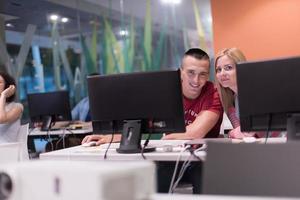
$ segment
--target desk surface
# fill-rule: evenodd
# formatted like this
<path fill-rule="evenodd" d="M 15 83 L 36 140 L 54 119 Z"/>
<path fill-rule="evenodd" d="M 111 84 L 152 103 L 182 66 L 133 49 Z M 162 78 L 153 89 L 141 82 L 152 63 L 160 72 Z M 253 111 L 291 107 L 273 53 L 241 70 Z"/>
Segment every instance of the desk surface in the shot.
<path fill-rule="evenodd" d="M 91 128 L 78 129 L 72 130 L 68 129 L 50 130 L 49 132 L 47 131 L 42 131 L 38 128 L 31 129 L 28 135 L 29 136 L 44 136 L 51 135 L 49 136 L 56 135 L 62 135 L 79 134 L 85 134 L 92 133 L 92 128 L 90 127 Z"/>
<path fill-rule="evenodd" d="M 190 160 L 196 161 L 199 159 L 191 155 L 190 152 L 184 151 L 186 152 L 180 152 L 185 148 L 182 146 L 187 140 L 174 140 L 170 141 L 160 140 L 150 140 L 149 145 L 158 147 L 155 152 L 144 153 L 145 159 L 153 161 L 175 161 L 179 158 L 181 160 L 192 159 Z M 101 145 L 103 146 L 90 147 L 86 147 L 78 146 L 56 151 L 40 154 L 40 159 L 46 160 L 94 160 L 92 161 L 99 160 L 104 160 L 104 155 L 108 145 Z M 141 160 L 145 160 L 140 153 L 130 154 L 121 154 L 116 152 L 116 149 L 119 143 L 114 143 L 108 151 L 106 160 L 120 160 L 124 161 Z M 164 152 L 163 147 L 164 144 L 169 144 L 173 146 L 173 152 Z M 200 151 L 195 154 L 202 159 L 204 159 L 206 155 L 205 151 Z"/>
<path fill-rule="evenodd" d="M 262 197 L 238 196 L 232 196 L 214 195 L 190 195 L 172 194 L 173 195 L 165 194 L 156 194 L 152 196 L 151 200 L 171 200 L 169 199 L 176 200 L 275 200 L 293 200 L 297 198 L 290 198 L 266 197 Z"/>
<path fill-rule="evenodd" d="M 178 159 L 182 161 L 189 159 L 193 161 L 198 161 L 200 157 L 200 160 L 205 160 L 206 155 L 206 151 L 199 151 L 195 153 L 198 157 L 192 156 L 189 151 L 182 152 L 183 148 L 184 150 L 183 144 L 188 140 L 151 140 L 149 144 L 150 145 L 158 147 L 155 152 L 143 153 L 147 160 L 158 161 L 175 161 Z M 104 155 L 107 148 L 107 144 L 95 147 L 86 147 L 78 146 L 56 151 L 40 154 L 40 159 L 60 160 L 86 160 L 84 161 L 93 160 L 93 161 L 100 160 L 104 160 Z M 119 143 L 114 143 L 108 151 L 106 160 L 122 160 L 126 161 L 135 160 L 144 160 L 140 153 L 132 154 L 120 154 L 116 152 L 116 148 L 118 147 Z M 283 143 L 287 140 L 284 138 L 269 138 L 267 143 Z M 167 144 L 172 145 L 174 150 L 171 152 L 165 152 L 162 147 Z M 241 140 L 230 140 L 234 143 L 238 143 L 242 141 Z M 257 141 L 263 143 L 264 139 L 263 138 Z M 220 141 L 224 141 L 224 139 L 218 139 Z M 225 139 L 227 141 L 229 139 Z M 216 139 L 213 140 L 216 141 Z"/>

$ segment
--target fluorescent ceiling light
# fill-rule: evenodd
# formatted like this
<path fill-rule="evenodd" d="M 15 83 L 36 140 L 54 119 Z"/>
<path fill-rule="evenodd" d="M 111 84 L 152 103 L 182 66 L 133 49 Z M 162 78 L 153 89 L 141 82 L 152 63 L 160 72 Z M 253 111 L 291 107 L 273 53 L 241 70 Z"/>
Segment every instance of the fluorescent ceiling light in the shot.
<path fill-rule="evenodd" d="M 66 17 L 63 17 L 61 20 L 61 22 L 66 23 L 70 20 Z"/>
<path fill-rule="evenodd" d="M 181 2 L 181 0 L 160 0 L 163 2 L 161 3 L 170 4 L 180 4 Z"/>
<path fill-rule="evenodd" d="M 14 25 L 10 23 L 8 23 L 7 22 L 6 27 L 14 28 Z"/>
<path fill-rule="evenodd" d="M 126 30 L 122 30 L 118 33 L 122 36 L 127 36 L 128 35 L 128 31 Z"/>
<path fill-rule="evenodd" d="M 59 18 L 59 16 L 55 14 L 51 14 L 49 18 L 51 21 L 57 21 Z"/>

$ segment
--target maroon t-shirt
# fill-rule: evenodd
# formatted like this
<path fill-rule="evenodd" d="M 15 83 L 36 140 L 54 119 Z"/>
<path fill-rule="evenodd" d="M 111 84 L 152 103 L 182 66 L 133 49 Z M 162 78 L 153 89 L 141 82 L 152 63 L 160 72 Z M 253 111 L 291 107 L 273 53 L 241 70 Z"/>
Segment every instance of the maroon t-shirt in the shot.
<path fill-rule="evenodd" d="M 214 86 L 213 83 L 208 81 L 203 87 L 201 92 L 199 96 L 195 99 L 188 99 L 184 97 L 183 98 L 184 110 L 185 120 L 185 124 L 188 125 L 192 123 L 196 118 L 200 112 L 206 110 L 214 112 L 220 115 L 219 119 L 215 126 L 206 134 L 205 138 L 211 138 L 218 137 L 220 132 L 220 126 L 222 122 L 223 112 L 223 110 L 221 102 L 217 90 Z"/>

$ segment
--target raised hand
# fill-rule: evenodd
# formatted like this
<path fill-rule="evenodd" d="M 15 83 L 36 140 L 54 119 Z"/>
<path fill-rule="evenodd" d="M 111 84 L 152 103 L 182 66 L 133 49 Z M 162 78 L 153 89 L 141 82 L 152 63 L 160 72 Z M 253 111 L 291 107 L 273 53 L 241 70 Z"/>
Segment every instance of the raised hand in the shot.
<path fill-rule="evenodd" d="M 10 86 L 1 92 L 1 97 L 2 95 L 6 98 L 7 98 L 11 96 L 15 93 L 16 87 L 14 85 L 10 85 Z"/>

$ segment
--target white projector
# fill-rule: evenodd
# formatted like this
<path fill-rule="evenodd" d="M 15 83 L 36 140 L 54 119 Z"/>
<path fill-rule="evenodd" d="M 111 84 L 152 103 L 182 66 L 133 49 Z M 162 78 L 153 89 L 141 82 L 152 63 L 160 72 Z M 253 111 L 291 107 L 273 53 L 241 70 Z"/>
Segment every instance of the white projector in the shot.
<path fill-rule="evenodd" d="M 51 161 L 30 161 L 32 162 L 13 163 L 0 166 L 0 200 L 81 200 L 85 199 L 94 200 L 135 200 L 150 199 L 150 196 L 155 192 L 156 182 L 155 167 L 153 163 L 149 162 L 107 162 Z"/>

